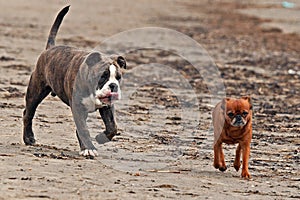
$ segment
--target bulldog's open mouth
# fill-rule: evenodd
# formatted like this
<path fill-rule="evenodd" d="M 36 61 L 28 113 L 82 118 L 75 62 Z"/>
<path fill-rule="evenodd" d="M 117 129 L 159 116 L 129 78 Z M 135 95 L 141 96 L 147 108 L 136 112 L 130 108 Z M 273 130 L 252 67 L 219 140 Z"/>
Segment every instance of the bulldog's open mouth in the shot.
<path fill-rule="evenodd" d="M 119 94 L 116 92 L 112 92 L 108 93 L 104 96 L 98 97 L 101 102 L 108 104 L 110 104 L 119 99 Z"/>

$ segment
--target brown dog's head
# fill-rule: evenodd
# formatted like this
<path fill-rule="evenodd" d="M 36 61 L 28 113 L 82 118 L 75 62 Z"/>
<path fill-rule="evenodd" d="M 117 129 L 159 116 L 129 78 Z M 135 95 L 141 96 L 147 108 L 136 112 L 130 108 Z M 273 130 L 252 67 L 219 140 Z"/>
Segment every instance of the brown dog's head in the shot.
<path fill-rule="evenodd" d="M 238 127 L 242 127 L 246 125 L 248 121 L 252 118 L 252 109 L 251 98 L 247 96 L 243 97 L 239 98 L 241 99 L 225 98 L 222 101 L 221 107 L 224 111 L 225 115 L 225 119 L 226 123 L 232 125 L 230 126 Z"/>

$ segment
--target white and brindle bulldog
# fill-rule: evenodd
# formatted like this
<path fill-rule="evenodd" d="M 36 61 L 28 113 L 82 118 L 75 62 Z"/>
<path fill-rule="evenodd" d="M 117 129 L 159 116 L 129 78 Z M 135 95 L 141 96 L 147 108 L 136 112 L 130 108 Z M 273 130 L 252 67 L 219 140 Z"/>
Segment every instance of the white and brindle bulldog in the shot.
<path fill-rule="evenodd" d="M 88 113 L 98 110 L 104 122 L 106 130 L 95 137 L 97 142 L 101 144 L 111 140 L 117 132 L 117 128 L 114 116 L 114 107 L 113 102 L 121 98 L 120 82 L 123 69 L 126 69 L 126 60 L 121 56 L 107 56 L 95 51 L 89 52 L 80 50 L 76 48 L 68 46 L 55 46 L 55 38 L 60 25 L 64 17 L 69 9 L 69 5 L 60 11 L 51 29 L 47 43 L 46 50 L 42 52 L 37 62 L 36 67 L 31 76 L 26 95 L 26 106 L 23 115 L 23 140 L 26 145 L 34 145 L 35 141 L 34 134 L 32 130 L 32 122 L 36 109 L 43 99 L 50 93 L 54 96 L 58 96 L 61 100 L 71 108 L 74 120 L 77 128 L 76 133 L 81 148 L 80 155 L 87 156 L 97 156 L 97 151 L 91 140 L 86 121 Z"/>

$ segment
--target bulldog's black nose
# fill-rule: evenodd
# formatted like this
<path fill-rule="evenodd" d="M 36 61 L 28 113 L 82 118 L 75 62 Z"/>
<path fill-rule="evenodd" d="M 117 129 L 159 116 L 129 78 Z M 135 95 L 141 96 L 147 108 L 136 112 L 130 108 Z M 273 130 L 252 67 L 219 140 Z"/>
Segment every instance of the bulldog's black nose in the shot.
<path fill-rule="evenodd" d="M 110 84 L 109 85 L 109 86 L 111 90 L 111 92 L 117 92 L 118 90 L 118 85 L 116 83 L 112 83 Z"/>

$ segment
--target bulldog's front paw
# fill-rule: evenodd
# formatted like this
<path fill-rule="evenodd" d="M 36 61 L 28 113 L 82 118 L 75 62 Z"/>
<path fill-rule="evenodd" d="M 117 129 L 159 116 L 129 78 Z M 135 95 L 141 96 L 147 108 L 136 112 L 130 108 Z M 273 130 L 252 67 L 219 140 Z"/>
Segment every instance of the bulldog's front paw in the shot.
<path fill-rule="evenodd" d="M 86 149 L 82 151 L 79 153 L 79 154 L 86 157 L 93 157 L 98 156 L 98 153 L 96 149 Z"/>
<path fill-rule="evenodd" d="M 31 145 L 31 146 L 35 144 L 36 141 L 34 137 L 34 133 L 32 131 L 28 131 L 24 130 L 23 139 L 23 140 L 26 146 L 27 145 Z"/>
<path fill-rule="evenodd" d="M 101 133 L 97 135 L 96 138 L 95 138 L 98 143 L 98 144 L 102 144 L 106 143 L 110 141 L 107 136 L 103 133 Z"/>
<path fill-rule="evenodd" d="M 25 145 L 29 145 L 33 146 L 34 145 L 36 141 L 34 137 L 32 136 L 28 137 L 24 137 L 23 140 L 25 144 Z"/>

